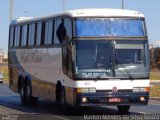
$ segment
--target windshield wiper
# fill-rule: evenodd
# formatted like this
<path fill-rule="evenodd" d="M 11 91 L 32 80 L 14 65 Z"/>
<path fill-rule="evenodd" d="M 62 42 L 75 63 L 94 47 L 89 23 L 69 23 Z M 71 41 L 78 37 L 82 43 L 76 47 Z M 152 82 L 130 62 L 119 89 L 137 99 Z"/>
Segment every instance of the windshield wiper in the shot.
<path fill-rule="evenodd" d="M 119 64 L 124 70 L 129 77 L 130 80 L 134 80 L 134 76 L 130 73 L 128 69 L 126 69 L 126 68 L 123 64 Z M 122 70 L 119 71 L 124 72 Z"/>
<path fill-rule="evenodd" d="M 125 65 L 121 64 L 120 63 L 116 58 L 116 67 L 118 62 L 119 64 L 123 69 L 125 72 L 129 77 L 127 77 L 131 80 L 134 80 L 134 76 L 132 75 L 128 69 L 126 69 Z M 123 71 L 119 69 L 118 70 L 120 71 L 125 75 Z"/>

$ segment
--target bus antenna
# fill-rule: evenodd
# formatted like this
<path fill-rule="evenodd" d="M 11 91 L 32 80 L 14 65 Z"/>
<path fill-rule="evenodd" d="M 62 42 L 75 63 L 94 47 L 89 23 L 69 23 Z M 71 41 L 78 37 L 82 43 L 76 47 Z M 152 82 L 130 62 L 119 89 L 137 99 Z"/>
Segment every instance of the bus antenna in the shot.
<path fill-rule="evenodd" d="M 63 11 L 65 11 L 65 5 L 67 1 L 68 0 L 60 0 L 62 3 L 63 7 Z"/>
<path fill-rule="evenodd" d="M 122 9 L 124 9 L 124 0 L 122 0 Z"/>

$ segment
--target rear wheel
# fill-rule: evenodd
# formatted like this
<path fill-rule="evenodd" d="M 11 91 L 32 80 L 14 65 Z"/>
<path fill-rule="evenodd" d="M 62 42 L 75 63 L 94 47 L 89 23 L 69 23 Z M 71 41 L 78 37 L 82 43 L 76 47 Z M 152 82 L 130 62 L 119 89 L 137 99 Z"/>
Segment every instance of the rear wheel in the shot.
<path fill-rule="evenodd" d="M 27 102 L 26 97 L 26 89 L 24 81 L 21 81 L 20 89 L 19 93 L 20 92 L 21 103 L 24 104 L 28 103 Z"/>
<path fill-rule="evenodd" d="M 128 112 L 130 108 L 130 105 L 118 105 L 117 107 L 119 112 L 123 114 L 129 113 Z"/>
<path fill-rule="evenodd" d="M 38 100 L 38 98 L 37 97 L 33 97 L 32 94 L 32 89 L 31 82 L 29 81 L 27 81 L 26 88 L 26 98 L 27 102 L 29 105 L 33 105 L 33 106 L 37 104 Z"/>

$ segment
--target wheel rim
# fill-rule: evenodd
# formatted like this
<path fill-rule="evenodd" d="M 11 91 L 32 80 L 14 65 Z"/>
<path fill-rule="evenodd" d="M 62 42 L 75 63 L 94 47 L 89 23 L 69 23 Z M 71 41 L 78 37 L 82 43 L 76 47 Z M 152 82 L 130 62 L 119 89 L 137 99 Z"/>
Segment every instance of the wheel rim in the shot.
<path fill-rule="evenodd" d="M 29 85 L 27 85 L 26 91 L 26 95 L 28 99 L 31 95 L 31 89 Z"/>
<path fill-rule="evenodd" d="M 21 86 L 20 95 L 22 99 L 24 96 L 24 90 Z"/>

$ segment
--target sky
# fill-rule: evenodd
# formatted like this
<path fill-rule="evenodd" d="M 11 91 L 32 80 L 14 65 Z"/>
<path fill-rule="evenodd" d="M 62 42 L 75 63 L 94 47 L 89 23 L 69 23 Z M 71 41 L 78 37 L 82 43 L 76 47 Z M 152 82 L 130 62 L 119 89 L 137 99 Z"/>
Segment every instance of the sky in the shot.
<path fill-rule="evenodd" d="M 160 46 L 160 0 L 124 0 L 124 8 L 138 11 L 144 14 L 146 18 L 147 29 L 148 29 L 149 44 L 154 44 L 155 47 Z M 44 16 L 49 14 L 53 14 L 59 12 L 63 12 L 63 7 L 62 0 L 14 0 L 14 19 L 18 18 L 19 17 L 33 17 Z M 116 8 L 121 9 L 122 4 L 121 0 L 66 0 L 65 6 L 65 10 L 69 10 L 85 8 Z M 9 24 L 10 22 L 9 17 L 10 13 L 9 12 L 10 4 L 10 0 L 0 0 L 0 49 L 5 50 L 9 49 L 8 48 L 8 38 Z"/>

